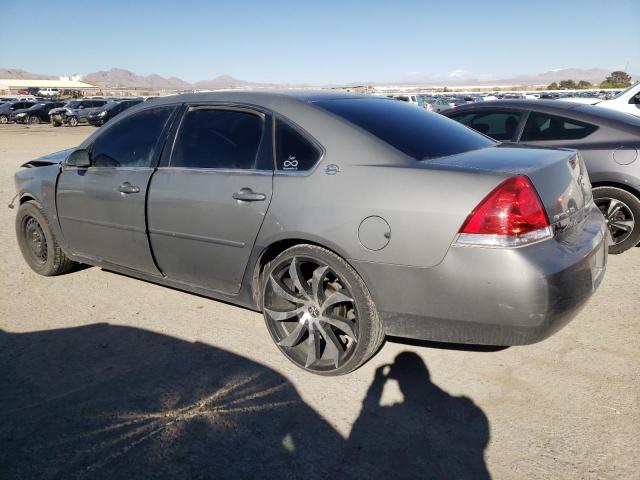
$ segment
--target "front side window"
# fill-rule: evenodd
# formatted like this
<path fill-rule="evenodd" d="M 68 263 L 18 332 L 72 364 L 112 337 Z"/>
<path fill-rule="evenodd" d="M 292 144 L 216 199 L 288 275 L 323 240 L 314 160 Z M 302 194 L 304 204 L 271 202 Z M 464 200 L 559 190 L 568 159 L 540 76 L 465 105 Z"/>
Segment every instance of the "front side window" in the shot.
<path fill-rule="evenodd" d="M 218 169 L 254 169 L 263 131 L 263 118 L 253 113 L 237 110 L 227 110 L 197 107 L 186 112 L 179 130 L 170 163 L 171 167 Z"/>
<path fill-rule="evenodd" d="M 520 140 L 524 142 L 529 141 L 573 140 L 584 138 L 597 130 L 597 126 L 558 116 L 535 112 L 531 112 L 527 121 L 522 135 Z"/>
<path fill-rule="evenodd" d="M 276 169 L 286 171 L 306 171 L 311 169 L 318 161 L 323 153 L 309 140 L 289 124 L 279 119 L 276 123 Z"/>
<path fill-rule="evenodd" d="M 473 129 L 491 137 L 497 140 L 506 141 L 511 141 L 515 135 L 522 113 L 517 111 L 478 111 L 470 113 L 463 113 L 450 116 L 455 120 Z"/>
<path fill-rule="evenodd" d="M 169 119 L 174 107 L 159 107 L 161 108 L 148 109 L 125 118 L 115 124 L 96 139 L 90 148 L 92 165 L 96 167 L 150 167 L 155 147 L 164 128 Z"/>

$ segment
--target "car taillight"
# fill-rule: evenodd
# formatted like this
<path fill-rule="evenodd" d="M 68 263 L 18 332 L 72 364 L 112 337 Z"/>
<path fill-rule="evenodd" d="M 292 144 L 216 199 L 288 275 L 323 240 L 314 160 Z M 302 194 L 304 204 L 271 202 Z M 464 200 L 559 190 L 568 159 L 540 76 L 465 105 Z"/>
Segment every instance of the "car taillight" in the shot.
<path fill-rule="evenodd" d="M 552 232 L 549 222 L 540 198 L 528 177 L 521 175 L 505 180 L 486 196 L 470 214 L 460 229 L 456 242 L 460 245 L 468 245 L 495 247 L 515 247 L 552 237 Z"/>

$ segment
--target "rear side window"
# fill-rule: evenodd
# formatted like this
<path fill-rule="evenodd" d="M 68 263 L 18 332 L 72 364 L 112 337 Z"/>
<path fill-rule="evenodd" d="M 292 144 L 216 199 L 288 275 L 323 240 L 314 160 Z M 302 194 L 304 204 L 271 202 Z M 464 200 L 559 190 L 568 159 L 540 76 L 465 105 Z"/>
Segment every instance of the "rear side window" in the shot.
<path fill-rule="evenodd" d="M 428 112 L 403 102 L 376 98 L 357 98 L 320 101 L 316 102 L 318 106 L 351 122 L 404 153 L 418 160 L 430 159 L 457 154 L 494 145 L 493 141 L 441 115 Z"/>
<path fill-rule="evenodd" d="M 449 116 L 453 119 L 479 132 L 501 141 L 511 141 L 515 134 L 522 114 L 518 111 L 478 111 L 470 113 L 463 113 Z"/>
<path fill-rule="evenodd" d="M 584 138 L 597 130 L 597 126 L 558 116 L 536 112 L 532 112 L 529 116 L 520 140 L 524 142 L 529 141 L 573 140 Z"/>
<path fill-rule="evenodd" d="M 125 118 L 115 124 L 96 139 L 91 147 L 92 164 L 96 167 L 150 167 L 155 147 L 164 128 L 173 110 L 173 107 L 162 107 L 153 109 L 148 109 Z"/>
<path fill-rule="evenodd" d="M 172 167 L 219 169 L 254 169 L 256 165 L 256 159 L 262 135 L 263 125 L 263 120 L 260 116 L 247 112 L 241 111 L 204 108 L 194 108 L 187 112 L 180 127 L 170 163 Z"/>
<path fill-rule="evenodd" d="M 319 160 L 322 153 L 314 144 L 293 127 L 287 123 L 277 119 L 276 126 L 276 164 L 277 170 L 292 171 L 306 171 L 312 169 Z"/>

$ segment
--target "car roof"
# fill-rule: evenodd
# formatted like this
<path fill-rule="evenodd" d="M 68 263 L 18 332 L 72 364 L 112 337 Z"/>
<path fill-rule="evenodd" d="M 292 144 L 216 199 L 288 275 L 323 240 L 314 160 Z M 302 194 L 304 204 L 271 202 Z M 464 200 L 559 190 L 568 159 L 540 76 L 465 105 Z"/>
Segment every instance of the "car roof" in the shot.
<path fill-rule="evenodd" d="M 318 101 L 355 98 L 383 98 L 359 94 L 353 94 L 338 92 L 305 90 L 287 91 L 234 91 L 204 92 L 182 94 L 156 98 L 152 100 L 154 105 L 167 104 L 181 102 L 199 102 L 218 101 L 241 102 L 252 103 L 258 105 L 268 105 L 274 102 L 311 103 Z"/>
<path fill-rule="evenodd" d="M 501 100 L 463 105 L 442 113 L 448 116 L 460 112 L 491 108 L 503 108 L 524 109 L 547 113 L 560 115 L 569 113 L 573 117 L 601 124 L 614 125 L 619 122 L 635 127 L 640 127 L 640 118 L 634 116 L 629 114 L 618 112 L 605 108 L 582 103 L 558 100 L 551 100 L 540 99 L 536 100 Z"/>

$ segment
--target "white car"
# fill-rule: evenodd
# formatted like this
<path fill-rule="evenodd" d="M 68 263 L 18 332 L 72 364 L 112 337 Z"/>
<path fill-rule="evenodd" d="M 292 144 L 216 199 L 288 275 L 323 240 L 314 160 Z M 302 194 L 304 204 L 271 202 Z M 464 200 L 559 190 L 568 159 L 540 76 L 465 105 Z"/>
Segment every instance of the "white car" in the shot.
<path fill-rule="evenodd" d="M 59 89 L 53 88 L 43 88 L 38 91 L 38 95 L 45 97 L 56 97 L 60 95 L 60 93 Z"/>
<path fill-rule="evenodd" d="M 595 103 L 596 106 L 616 110 L 622 112 L 629 113 L 636 116 L 640 116 L 640 82 L 638 82 L 625 90 L 619 93 L 609 100 L 605 100 Z"/>
<path fill-rule="evenodd" d="M 455 103 L 451 100 L 447 98 L 438 98 L 433 101 L 429 103 L 432 107 L 432 111 L 439 113 L 441 112 L 455 107 Z"/>

